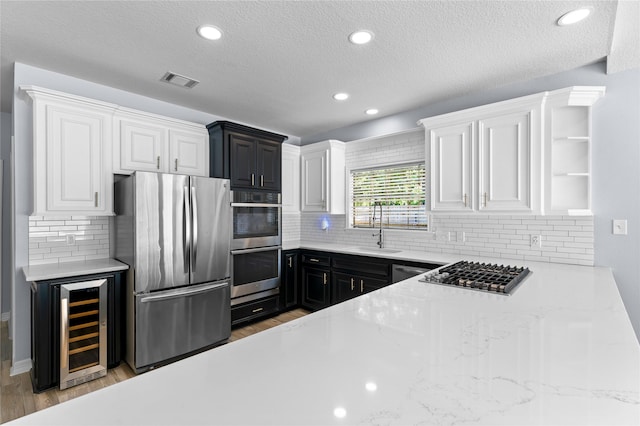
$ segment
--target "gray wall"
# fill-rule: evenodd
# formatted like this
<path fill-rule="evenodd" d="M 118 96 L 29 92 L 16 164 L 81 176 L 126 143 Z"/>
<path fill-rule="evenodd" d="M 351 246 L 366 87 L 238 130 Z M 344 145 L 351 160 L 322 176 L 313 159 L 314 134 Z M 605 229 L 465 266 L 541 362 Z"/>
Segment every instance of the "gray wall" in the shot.
<path fill-rule="evenodd" d="M 0 310 L 3 319 L 8 316 L 11 309 L 10 289 L 11 277 L 11 240 L 10 235 L 11 223 L 10 219 L 11 209 L 10 181 L 11 175 L 10 167 L 12 116 L 7 113 L 0 113 L 0 158 L 3 162 L 2 193 L 2 254 L 2 266 L 0 280 Z"/>
<path fill-rule="evenodd" d="M 637 336 L 640 341 L 640 68 L 607 75 L 605 62 L 601 62 L 551 76 L 491 89 L 431 104 L 400 114 L 365 122 L 302 139 L 302 145 L 332 138 L 347 141 L 391 133 L 416 127 L 417 120 L 432 116 L 545 91 L 580 85 L 606 86 L 606 95 L 593 107 L 592 193 L 595 233 L 595 262 L 597 266 L 607 266 L 611 267 Z M 628 236 L 612 235 L 612 219 L 628 219 Z"/>

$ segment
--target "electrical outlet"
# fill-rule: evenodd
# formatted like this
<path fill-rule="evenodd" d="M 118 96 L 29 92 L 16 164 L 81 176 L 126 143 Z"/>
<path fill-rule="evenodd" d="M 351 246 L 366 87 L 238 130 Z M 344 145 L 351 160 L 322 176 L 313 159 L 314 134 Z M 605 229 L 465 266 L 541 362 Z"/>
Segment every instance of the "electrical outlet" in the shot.
<path fill-rule="evenodd" d="M 451 232 L 449 231 L 437 231 L 435 232 L 436 236 L 436 240 L 439 241 L 451 241 Z"/>
<path fill-rule="evenodd" d="M 627 220 L 623 220 L 621 219 L 619 220 L 613 220 L 613 234 L 616 235 L 627 235 Z"/>
<path fill-rule="evenodd" d="M 540 248 L 541 246 L 541 239 L 542 239 L 541 235 L 531 235 L 530 238 L 530 246 L 532 247 L 536 247 Z"/>
<path fill-rule="evenodd" d="M 74 245 L 76 241 L 75 237 L 76 236 L 72 234 L 68 234 L 67 236 L 66 234 L 66 244 L 69 245 Z"/>

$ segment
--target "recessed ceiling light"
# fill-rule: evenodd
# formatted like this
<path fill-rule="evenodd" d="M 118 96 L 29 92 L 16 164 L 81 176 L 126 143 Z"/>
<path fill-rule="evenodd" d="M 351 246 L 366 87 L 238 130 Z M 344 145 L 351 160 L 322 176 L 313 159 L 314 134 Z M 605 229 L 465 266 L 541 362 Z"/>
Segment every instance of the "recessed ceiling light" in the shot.
<path fill-rule="evenodd" d="M 373 38 L 373 33 L 369 31 L 365 30 L 361 30 L 353 32 L 349 36 L 349 41 L 355 44 L 365 44 L 370 42 Z"/>
<path fill-rule="evenodd" d="M 209 40 L 217 40 L 221 38 L 222 34 L 221 30 L 214 26 L 210 25 L 203 25 L 197 28 L 197 33 L 202 37 Z"/>
<path fill-rule="evenodd" d="M 557 25 L 561 26 L 565 26 L 574 24 L 581 21 L 590 15 L 592 9 L 589 7 L 585 7 L 568 12 L 561 16 L 557 21 Z"/>
<path fill-rule="evenodd" d="M 345 93 L 337 93 L 333 95 L 333 98 L 340 101 L 345 100 L 349 98 L 349 94 Z"/>
<path fill-rule="evenodd" d="M 368 109 L 364 112 L 368 115 L 375 115 L 379 113 L 378 109 L 377 109 L 371 108 L 373 109 Z"/>

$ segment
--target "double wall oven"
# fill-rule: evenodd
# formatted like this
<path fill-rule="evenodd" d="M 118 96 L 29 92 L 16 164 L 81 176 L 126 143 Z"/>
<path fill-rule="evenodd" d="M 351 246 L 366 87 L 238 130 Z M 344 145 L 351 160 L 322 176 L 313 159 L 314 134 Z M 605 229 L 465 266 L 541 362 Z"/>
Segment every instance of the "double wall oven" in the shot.
<path fill-rule="evenodd" d="M 249 191 L 233 190 L 231 194 L 232 220 L 232 240 L 231 244 L 232 274 L 231 301 L 232 306 L 274 295 L 279 293 L 281 269 L 281 194 L 277 192 Z"/>

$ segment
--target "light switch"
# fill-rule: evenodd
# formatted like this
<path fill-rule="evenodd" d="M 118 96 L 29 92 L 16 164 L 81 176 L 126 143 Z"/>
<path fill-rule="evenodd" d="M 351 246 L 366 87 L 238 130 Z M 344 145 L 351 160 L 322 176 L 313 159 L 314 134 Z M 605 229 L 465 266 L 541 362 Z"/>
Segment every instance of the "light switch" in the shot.
<path fill-rule="evenodd" d="M 613 234 L 616 235 L 627 235 L 627 220 L 613 220 Z"/>

